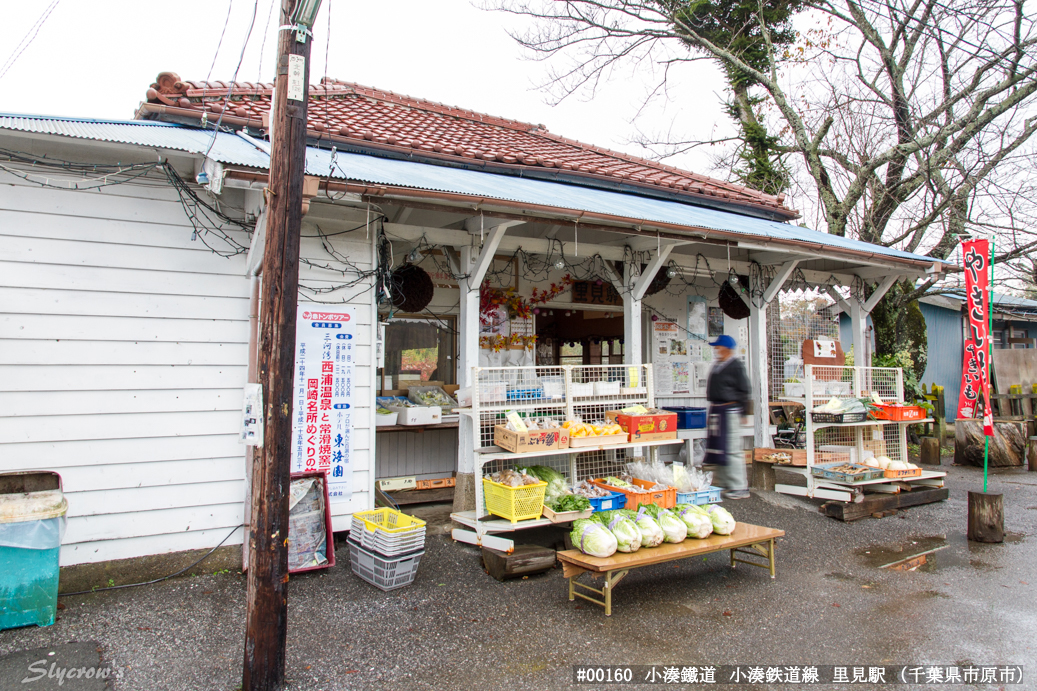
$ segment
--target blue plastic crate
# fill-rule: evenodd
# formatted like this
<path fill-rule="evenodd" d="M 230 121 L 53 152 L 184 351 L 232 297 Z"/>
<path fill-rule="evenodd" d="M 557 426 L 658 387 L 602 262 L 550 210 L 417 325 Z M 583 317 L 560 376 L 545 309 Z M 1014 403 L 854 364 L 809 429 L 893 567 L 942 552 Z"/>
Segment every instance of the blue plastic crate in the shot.
<path fill-rule="evenodd" d="M 678 407 L 664 407 L 663 409 L 677 414 L 677 425 L 678 429 L 700 429 L 706 427 L 707 408 L 676 406 Z"/>
<path fill-rule="evenodd" d="M 508 389 L 506 395 L 507 400 L 511 401 L 534 400 L 539 400 L 544 398 L 543 389 L 539 387 L 534 388 Z"/>
<path fill-rule="evenodd" d="M 601 497 L 589 498 L 593 512 L 597 512 L 611 510 L 616 510 L 624 508 L 626 501 L 626 496 L 621 493 L 613 492 L 609 496 Z"/>
<path fill-rule="evenodd" d="M 676 504 L 682 504 L 704 505 L 706 504 L 719 503 L 721 500 L 721 487 L 712 486 L 707 489 L 696 492 L 678 492 L 676 496 Z"/>

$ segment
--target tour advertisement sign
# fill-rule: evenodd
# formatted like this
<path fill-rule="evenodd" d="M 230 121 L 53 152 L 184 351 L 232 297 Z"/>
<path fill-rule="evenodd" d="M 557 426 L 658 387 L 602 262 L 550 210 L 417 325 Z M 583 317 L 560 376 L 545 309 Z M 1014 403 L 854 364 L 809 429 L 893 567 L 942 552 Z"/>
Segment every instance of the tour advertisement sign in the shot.
<path fill-rule="evenodd" d="M 352 404 L 356 350 L 356 307 L 308 308 L 300 307 L 297 318 L 295 370 L 293 396 L 294 412 L 292 454 L 292 472 L 319 470 L 328 472 L 329 499 L 333 502 L 349 501 L 352 494 L 352 476 L 351 457 L 354 408 Z"/>

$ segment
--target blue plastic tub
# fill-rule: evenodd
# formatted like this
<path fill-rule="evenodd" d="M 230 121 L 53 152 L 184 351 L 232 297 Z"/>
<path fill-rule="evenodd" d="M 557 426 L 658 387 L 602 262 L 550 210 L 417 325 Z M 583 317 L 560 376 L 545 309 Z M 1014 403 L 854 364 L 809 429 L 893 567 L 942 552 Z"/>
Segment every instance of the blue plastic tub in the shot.
<path fill-rule="evenodd" d="M 676 496 L 676 504 L 682 504 L 704 505 L 706 504 L 719 503 L 721 500 L 721 487 L 712 486 L 707 489 L 696 492 L 678 492 Z"/>
<path fill-rule="evenodd" d="M 666 407 L 662 409 L 677 413 L 677 425 L 678 429 L 700 429 L 706 427 L 707 408 L 694 407 L 681 407 Z"/>
<path fill-rule="evenodd" d="M 621 493 L 614 492 L 606 497 L 601 497 L 589 498 L 593 512 L 597 512 L 611 510 L 616 510 L 624 508 L 626 501 L 626 496 Z"/>
<path fill-rule="evenodd" d="M 4 524 L 0 533 L 0 630 L 32 625 L 49 626 L 55 622 L 59 581 L 60 536 L 63 526 L 64 518 L 52 518 L 44 520 Z"/>

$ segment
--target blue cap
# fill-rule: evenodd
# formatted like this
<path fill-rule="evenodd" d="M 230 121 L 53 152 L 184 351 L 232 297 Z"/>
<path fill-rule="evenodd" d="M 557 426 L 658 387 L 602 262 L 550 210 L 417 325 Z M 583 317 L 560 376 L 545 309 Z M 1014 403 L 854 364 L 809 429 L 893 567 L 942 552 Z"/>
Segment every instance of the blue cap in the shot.
<path fill-rule="evenodd" d="M 711 346 L 718 346 L 727 348 L 733 350 L 736 348 L 736 341 L 732 336 L 724 334 L 719 336 L 716 340 L 709 344 Z"/>

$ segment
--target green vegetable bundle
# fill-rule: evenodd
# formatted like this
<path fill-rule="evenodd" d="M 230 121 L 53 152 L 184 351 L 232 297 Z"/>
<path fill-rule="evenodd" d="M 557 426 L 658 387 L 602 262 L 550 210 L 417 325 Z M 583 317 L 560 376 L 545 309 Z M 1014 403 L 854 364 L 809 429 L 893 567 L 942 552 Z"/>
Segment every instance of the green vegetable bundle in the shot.
<path fill-rule="evenodd" d="M 653 503 L 642 505 L 647 514 L 653 517 L 661 529 L 664 535 L 664 541 L 671 543 L 679 543 L 686 539 L 688 535 L 688 526 L 679 518 L 669 510 L 661 507 Z"/>
<path fill-rule="evenodd" d="M 617 540 L 617 551 L 628 553 L 637 551 L 642 545 L 642 533 L 636 524 L 620 510 L 597 512 L 591 517 L 610 530 Z"/>
<path fill-rule="evenodd" d="M 574 522 L 570 537 L 573 545 L 583 553 L 592 556 L 604 558 L 616 553 L 618 544 L 616 536 L 607 528 L 597 521 L 590 519 L 579 519 Z"/>
<path fill-rule="evenodd" d="M 673 512 L 687 527 L 688 531 L 688 537 L 699 539 L 703 539 L 709 536 L 713 531 L 713 523 L 708 513 L 699 506 L 690 504 L 679 504 L 674 507 Z"/>
<path fill-rule="evenodd" d="M 518 470 L 549 484 L 545 492 L 545 502 L 555 510 L 553 503 L 571 493 L 567 486 L 565 475 L 552 468 L 541 465 L 535 465 L 518 468 Z"/>
<path fill-rule="evenodd" d="M 645 511 L 641 509 L 637 511 L 625 509 L 620 510 L 636 524 L 642 535 L 641 547 L 653 547 L 657 546 L 663 542 L 665 537 L 663 532 L 658 523 Z"/>
<path fill-rule="evenodd" d="M 566 494 L 552 501 L 544 501 L 554 512 L 584 511 L 592 509 L 589 499 L 580 495 L 570 494 Z"/>

